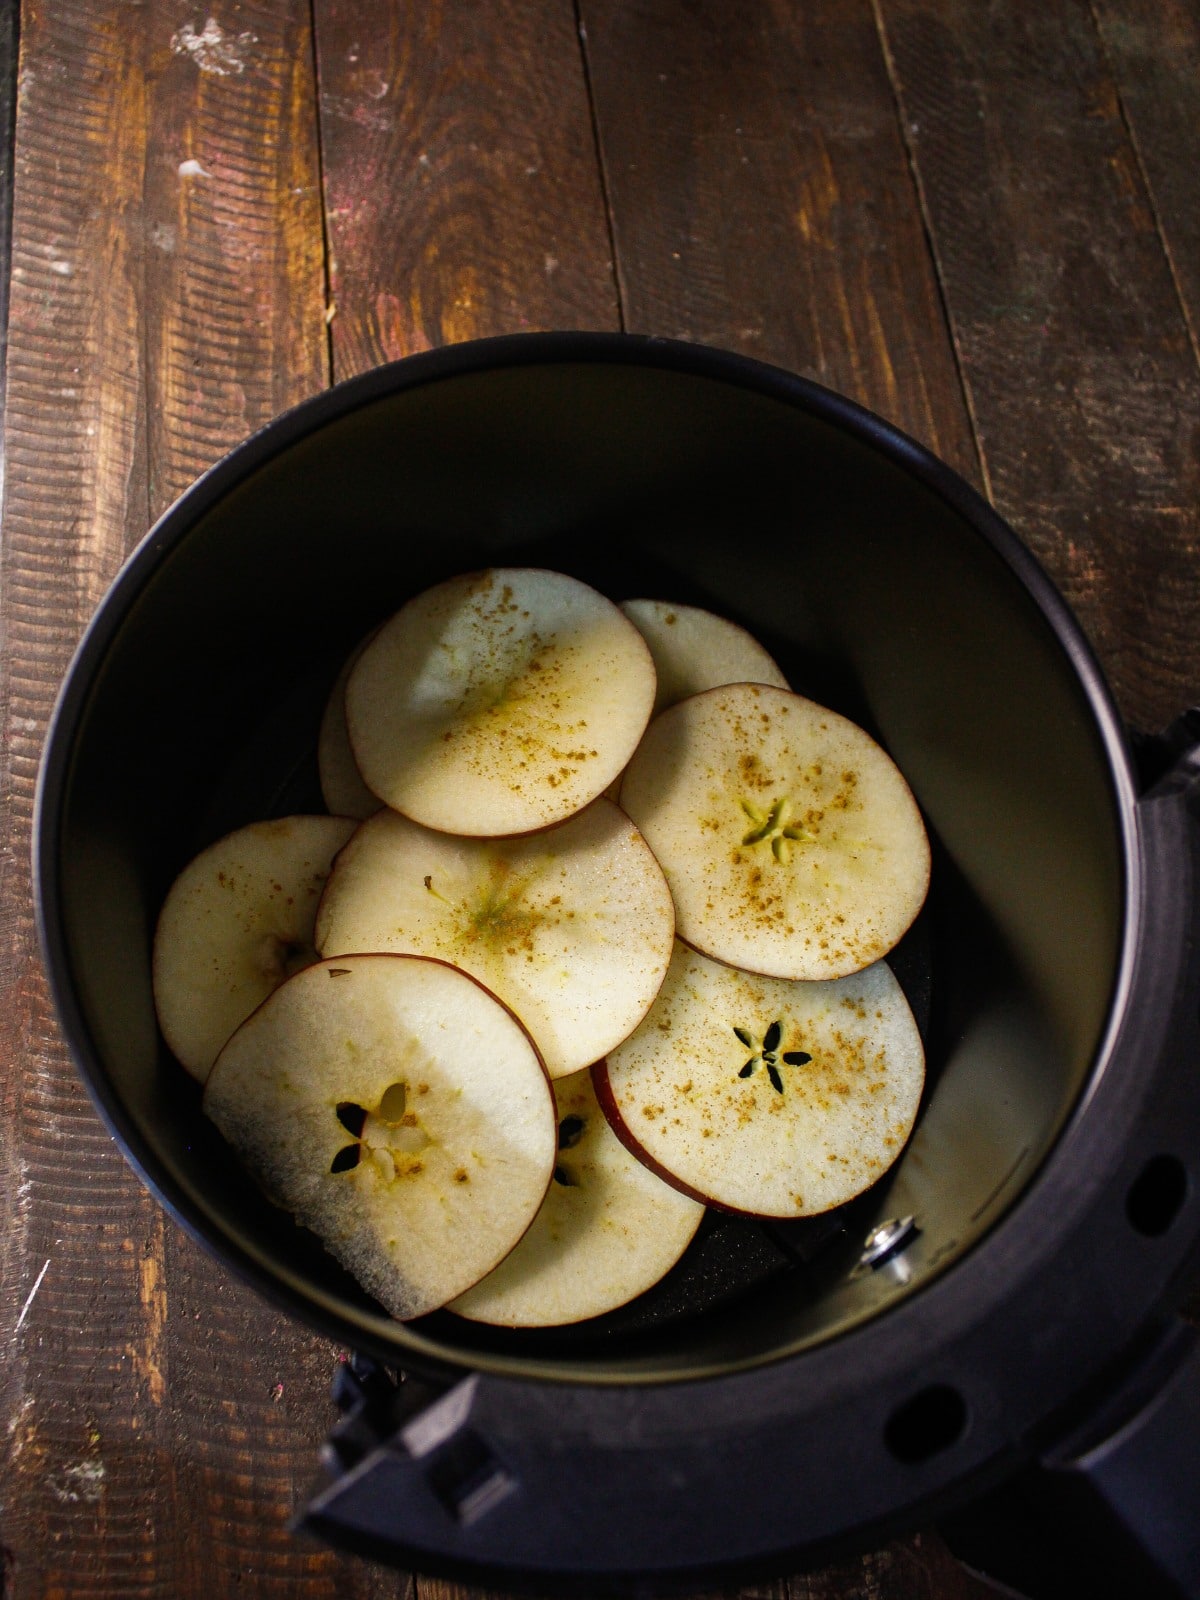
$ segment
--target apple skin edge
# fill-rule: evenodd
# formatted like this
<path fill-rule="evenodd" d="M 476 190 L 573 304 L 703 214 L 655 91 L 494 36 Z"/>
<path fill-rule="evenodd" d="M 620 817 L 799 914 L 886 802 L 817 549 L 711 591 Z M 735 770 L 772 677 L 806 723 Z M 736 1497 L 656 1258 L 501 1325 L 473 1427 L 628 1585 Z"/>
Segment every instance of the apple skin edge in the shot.
<path fill-rule="evenodd" d="M 641 632 L 613 601 L 582 581 L 549 569 L 495 567 L 457 575 L 414 596 L 375 631 L 348 677 L 345 701 L 350 748 L 366 785 L 387 805 L 426 827 L 451 834 L 500 838 L 536 832 L 566 819 L 604 792 L 628 763 L 650 720 L 658 682 L 652 653 Z M 605 632 L 600 672 L 593 671 L 582 692 L 578 670 L 558 688 L 567 698 L 564 710 L 541 669 L 533 700 L 561 722 L 560 738 L 568 735 L 567 713 L 606 711 L 607 739 L 597 742 L 595 775 L 581 776 L 584 768 L 562 769 L 566 782 L 553 774 L 562 757 L 551 750 L 540 722 L 528 761 L 516 766 L 517 742 L 509 741 L 513 754 L 497 765 L 495 739 L 491 742 L 492 760 L 482 770 L 478 762 L 476 719 L 462 714 L 461 703 L 446 696 L 423 705 L 419 722 L 414 722 L 414 686 L 435 646 L 447 641 L 459 612 L 474 613 L 482 623 L 494 624 L 498 605 L 545 624 L 548 647 L 558 652 L 565 621 L 579 626 L 582 618 Z M 475 679 L 512 690 L 512 664 L 497 655 L 497 641 L 513 631 L 512 623 L 499 633 L 491 628 L 492 652 L 472 651 Z M 625 688 L 614 726 L 613 703 L 605 704 L 602 691 L 612 669 L 620 669 Z M 396 768 L 395 751 L 408 749 L 417 725 L 422 729 L 423 747 Z M 412 636 L 428 644 L 423 655 L 413 656 Z M 519 681 L 533 683 L 533 674 L 522 663 Z M 429 746 L 429 726 L 445 728 Z M 540 780 L 553 776 L 549 800 Z"/>
<path fill-rule="evenodd" d="M 602 1058 L 590 1067 L 597 1100 L 613 1132 L 629 1152 L 649 1170 L 672 1188 L 710 1208 L 730 1215 L 755 1216 L 762 1214 L 742 1210 L 716 1200 L 687 1184 L 651 1156 L 636 1138 L 620 1113 L 609 1080 L 607 1058 Z"/>
<path fill-rule="evenodd" d="M 448 1310 L 473 1320 L 504 1327 L 557 1327 L 574 1325 L 611 1314 L 641 1297 L 674 1269 L 691 1244 L 705 1214 L 705 1206 L 663 1182 L 618 1139 L 597 1103 L 591 1068 L 585 1068 L 554 1084 L 559 1127 L 559 1150 L 554 1175 L 541 1210 L 531 1226 L 532 1254 L 526 1250 L 529 1234 L 482 1283 L 450 1303 Z M 569 1151 L 567 1171 L 560 1176 L 563 1151 Z M 574 1134 L 564 1137 L 572 1120 L 580 1125 Z"/>
<path fill-rule="evenodd" d="M 286 957 L 311 948 L 316 912 L 335 859 L 356 827 L 354 818 L 306 813 L 251 822 L 226 833 L 191 858 L 174 879 L 158 912 L 151 949 L 151 983 L 158 1026 L 172 1054 L 188 1074 L 203 1085 L 225 1041 L 287 977 Z M 270 948 L 270 966 L 263 966 L 262 946 Z"/>
<path fill-rule="evenodd" d="M 778 1221 L 789 1220 L 798 1214 L 754 1211 L 732 1206 L 705 1193 L 686 1183 L 649 1154 L 633 1133 L 618 1108 L 608 1075 L 607 1058 L 593 1064 L 591 1070 L 597 1101 L 613 1132 L 629 1152 L 666 1184 L 713 1210 L 729 1215 Z M 842 1200 L 832 1205 L 799 1214 L 805 1217 L 812 1217 L 836 1211 L 848 1201 Z M 898 1151 L 892 1165 L 903 1151 Z"/>
<path fill-rule="evenodd" d="M 436 957 L 388 952 L 358 952 L 320 960 L 288 981 L 304 980 L 311 983 L 321 970 L 335 969 L 341 964 L 382 961 L 412 968 L 436 968 L 451 972 L 477 989 L 507 1016 L 521 1036 L 545 1088 L 551 1129 L 556 1128 L 554 1090 L 542 1055 L 521 1019 L 480 980 Z M 233 1141 L 229 1141 L 267 1200 L 314 1233 L 333 1257 L 363 1282 L 360 1271 L 342 1256 L 334 1243 L 313 1220 L 300 1218 L 289 1195 L 275 1192 Z M 407 1310 L 386 1302 L 375 1287 L 363 1283 L 387 1313 L 402 1323 L 436 1310 L 473 1284 L 462 1284 L 450 1293 Z M 202 1109 L 228 1139 L 224 1124 L 214 1114 L 210 1103 L 222 1090 L 228 1051 L 222 1050 L 204 1087 Z M 545 1179 L 535 1204 L 530 1205 L 524 1224 L 509 1242 L 503 1254 L 507 1255 L 530 1229 L 552 1181 L 557 1140 L 550 1139 Z M 276 1002 L 286 985 L 281 985 L 257 1007 L 235 1032 L 234 1039 L 255 1023 L 268 1006 Z M 473 1282 L 477 1282 L 503 1260 L 502 1254 L 482 1267 Z"/>
<path fill-rule="evenodd" d="M 776 978 L 819 982 L 849 976 L 882 959 L 912 925 L 928 893 L 931 866 L 927 830 L 908 782 L 887 751 L 850 719 L 795 692 L 748 682 L 709 688 L 669 707 L 655 717 L 624 773 L 617 799 L 660 860 L 675 902 L 677 939 L 720 965 Z M 800 889 L 793 874 L 788 918 L 780 917 L 778 897 L 753 887 L 760 875 L 744 852 L 760 835 L 741 837 L 745 822 L 736 800 L 746 771 L 762 805 L 778 790 L 763 762 L 791 788 L 793 775 L 816 812 L 811 837 L 797 823 L 797 833 L 818 850 L 818 859 L 844 863 L 851 845 L 844 837 L 844 822 L 852 810 L 858 813 L 872 847 L 885 850 L 881 871 L 855 872 L 856 882 L 831 894 L 828 881 Z M 840 912 L 841 934 L 830 931 L 818 950 L 809 950 L 815 912 Z M 849 763 L 854 784 L 864 775 L 855 801 L 821 773 L 824 765 L 838 772 Z M 700 805 L 718 800 L 717 815 L 705 814 Z M 822 824 L 827 812 L 843 821 Z"/>
<path fill-rule="evenodd" d="M 779 976 L 751 964 L 744 957 L 740 962 L 713 954 L 691 939 L 684 936 L 676 926 L 674 937 L 677 943 L 692 952 L 722 967 L 763 977 Z M 851 977 L 872 965 L 877 960 L 888 960 L 901 942 L 912 930 L 924 908 L 925 900 L 921 901 L 896 939 L 877 957 L 861 966 L 838 976 Z M 924 897 L 928 898 L 928 878 Z M 794 981 L 826 981 L 818 979 Z"/>

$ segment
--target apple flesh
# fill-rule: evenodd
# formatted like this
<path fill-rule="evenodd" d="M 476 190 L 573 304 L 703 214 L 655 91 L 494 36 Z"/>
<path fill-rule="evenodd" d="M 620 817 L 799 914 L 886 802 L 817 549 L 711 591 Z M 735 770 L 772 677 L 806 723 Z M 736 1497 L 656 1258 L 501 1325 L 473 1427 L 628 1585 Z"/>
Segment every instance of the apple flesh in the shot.
<path fill-rule="evenodd" d="M 822 982 L 784 980 L 732 969 L 679 945 L 657 1000 L 639 1030 L 593 1069 L 599 1102 L 619 1138 L 656 1173 L 692 1197 L 726 1210 L 775 1217 L 810 1216 L 844 1203 L 874 1183 L 900 1154 L 914 1123 L 925 1078 L 921 1039 L 901 988 L 884 962 L 846 978 Z"/>
<path fill-rule="evenodd" d="M 321 1238 L 326 1247 L 393 1316 L 407 1320 L 442 1306 L 490 1271 L 516 1244 L 540 1208 L 557 1159 L 557 1125 L 551 1088 L 534 1045 L 516 1019 L 478 983 L 442 963 L 414 957 L 366 954 L 311 966 L 277 989 L 229 1040 L 208 1077 L 204 1109 L 270 1197 Z"/>
<path fill-rule="evenodd" d="M 659 1280 L 686 1250 L 705 1208 L 791 1218 L 835 1208 L 873 1183 L 897 1157 L 914 1123 L 925 1073 L 920 1039 L 901 991 L 880 957 L 918 912 L 929 878 L 929 847 L 913 797 L 888 756 L 856 725 L 790 692 L 776 663 L 744 629 L 699 608 L 635 599 L 618 608 L 576 579 L 535 569 L 499 569 L 449 580 L 412 600 L 345 663 L 324 710 L 317 750 L 323 797 L 339 816 L 255 824 L 204 852 L 173 885 L 155 935 L 154 993 L 167 1042 L 205 1088 L 204 1107 L 269 1195 L 304 1224 L 392 1315 L 408 1319 L 447 1304 L 464 1317 L 508 1327 L 562 1326 L 613 1311 Z"/>
<path fill-rule="evenodd" d="M 783 689 L 748 683 L 712 689 L 671 707 L 653 721 L 625 774 L 618 797 L 664 868 L 675 903 L 678 936 L 705 954 L 740 967 L 776 976 L 817 980 L 848 975 L 877 961 L 900 940 L 922 905 L 929 881 L 930 852 L 920 812 L 898 768 L 866 732 L 842 716 Z"/>
<path fill-rule="evenodd" d="M 775 661 L 751 634 L 731 621 L 705 609 L 646 599 L 622 601 L 620 608 L 645 639 L 653 657 L 657 679 L 654 714 L 699 692 L 729 683 L 756 682 L 788 689 L 790 685 Z"/>
<path fill-rule="evenodd" d="M 326 957 L 354 951 L 406 951 L 439 957 L 474 975 L 505 1002 L 529 1029 L 555 1079 L 590 1064 L 635 1028 L 654 999 L 670 961 L 674 926 L 673 904 L 662 871 L 638 831 L 618 807 L 603 798 L 556 827 L 528 836 L 498 840 L 460 838 L 428 830 L 387 809 L 363 822 L 340 857 L 322 899 L 315 928 L 318 947 Z"/>
<path fill-rule="evenodd" d="M 559 1149 L 553 1179 L 535 1220 L 514 1250 L 480 1283 L 450 1303 L 448 1308 L 469 1319 L 510 1327 L 557 1326 L 582 1321 L 617 1308 L 654 1285 L 676 1264 L 696 1232 L 706 1208 L 660 1180 L 616 1138 L 597 1103 L 590 1073 L 586 1070 L 555 1081 Z"/>
<path fill-rule="evenodd" d="M 345 708 L 345 690 L 349 677 L 368 641 L 363 641 L 345 662 L 329 694 L 318 731 L 317 754 L 319 780 L 322 797 L 330 813 L 363 820 L 379 809 L 381 802 L 365 783 L 358 768 L 349 739 Z"/>
<path fill-rule="evenodd" d="M 238 1025 L 289 975 L 317 959 L 313 936 L 317 907 L 334 855 L 347 842 L 356 824 L 351 819 L 313 815 L 252 823 L 217 841 L 189 863 L 170 888 L 158 920 L 152 956 L 153 992 L 161 1030 L 172 1052 L 192 1076 L 203 1083 L 217 1054 Z"/>
<path fill-rule="evenodd" d="M 652 655 L 637 630 L 608 599 L 574 578 L 538 569 L 495 569 L 451 579 L 420 594 L 379 630 L 351 673 L 346 690 L 347 723 L 355 760 L 369 788 L 391 807 L 428 827 L 459 835 L 495 837 L 529 832 L 564 820 L 602 793 L 627 762 L 648 721 L 656 690 Z"/>

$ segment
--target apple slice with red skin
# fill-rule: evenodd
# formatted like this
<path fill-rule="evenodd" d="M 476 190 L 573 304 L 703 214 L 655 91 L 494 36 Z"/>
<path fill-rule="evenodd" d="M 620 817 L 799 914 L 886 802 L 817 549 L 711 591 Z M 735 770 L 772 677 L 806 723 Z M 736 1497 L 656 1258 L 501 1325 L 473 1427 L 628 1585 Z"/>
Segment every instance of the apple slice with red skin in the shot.
<path fill-rule="evenodd" d="M 220 839 L 193 859 L 172 884 L 158 919 L 152 957 L 153 990 L 160 1027 L 172 1052 L 191 1075 L 203 1083 L 218 1053 L 237 1026 L 289 975 L 317 959 L 313 936 L 318 903 L 334 856 L 351 836 L 356 822 L 343 817 L 303 815 L 252 823 Z"/>
<path fill-rule="evenodd" d="M 774 976 L 815 980 L 843 976 L 877 961 L 898 942 L 921 908 L 929 883 L 930 855 L 922 818 L 906 782 L 888 755 L 855 723 L 805 698 L 773 687 L 747 683 L 714 688 L 671 707 L 652 722 L 625 774 L 618 798 L 657 856 L 672 889 L 679 938 L 718 960 Z"/>
<path fill-rule="evenodd" d="M 648 721 L 656 689 L 652 655 L 638 631 L 609 600 L 573 577 L 540 569 L 508 568 L 458 576 L 421 593 L 383 625 L 351 672 L 346 691 L 347 724 L 356 762 L 368 786 L 391 807 L 428 827 L 456 835 L 499 837 L 533 831 L 562 821 L 602 793 L 627 762 Z"/>
<path fill-rule="evenodd" d="M 440 957 L 473 974 L 512 1008 L 533 1035 L 553 1078 L 585 1067 L 635 1028 L 654 999 L 670 960 L 674 923 L 672 900 L 660 867 L 625 813 L 602 798 L 555 828 L 507 840 L 460 838 L 426 829 L 387 809 L 362 823 L 336 864 L 319 909 L 315 939 L 324 956 L 371 950 L 408 951 Z"/>
<path fill-rule="evenodd" d="M 750 633 L 730 620 L 701 608 L 654 600 L 638 599 L 623 601 L 619 607 L 644 637 L 654 659 L 657 681 L 654 714 L 699 692 L 729 683 L 754 682 L 789 689 L 788 681 L 773 658 Z"/>
<path fill-rule="evenodd" d="M 661 1180 L 624 1146 L 611 1129 L 597 1103 L 590 1072 L 586 1069 L 554 1082 L 560 1145 L 553 1179 L 535 1221 L 512 1252 L 492 1272 L 447 1308 L 473 1320 L 509 1327 L 561 1326 L 610 1312 L 654 1285 L 675 1265 L 694 1236 L 706 1208 Z"/>
<path fill-rule="evenodd" d="M 902 991 L 885 962 L 843 979 L 815 982 L 785 980 L 741 971 L 711 960 L 679 944 L 656 1003 L 636 1032 L 593 1069 L 598 1101 L 618 1136 L 650 1169 L 686 1194 L 724 1210 L 774 1217 L 813 1215 L 844 1203 L 876 1182 L 901 1152 L 915 1121 L 924 1082 L 924 1054 L 917 1028 Z"/>
<path fill-rule="evenodd" d="M 484 1276 L 515 1246 L 541 1207 L 557 1158 L 557 1123 L 550 1084 L 533 1041 L 509 1011 L 478 982 L 444 963 L 413 956 L 359 955 L 311 966 L 277 989 L 228 1041 L 208 1078 L 204 1109 L 268 1195 L 320 1238 L 332 1255 L 395 1317 L 405 1320 L 434 1310 Z"/>

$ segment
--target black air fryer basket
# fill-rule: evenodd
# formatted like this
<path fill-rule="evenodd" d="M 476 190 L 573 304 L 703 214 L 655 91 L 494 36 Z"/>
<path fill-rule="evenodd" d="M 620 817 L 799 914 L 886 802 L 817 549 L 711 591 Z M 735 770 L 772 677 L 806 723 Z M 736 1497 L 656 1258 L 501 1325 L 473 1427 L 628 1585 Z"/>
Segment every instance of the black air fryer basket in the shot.
<path fill-rule="evenodd" d="M 326 1452 L 327 1474 L 301 1519 L 330 1540 L 413 1567 L 532 1587 L 653 1589 L 802 1564 L 953 1512 L 971 1550 L 985 1537 L 964 1508 L 982 1497 L 1015 1518 L 1031 1492 L 1063 1539 L 1083 1526 L 1100 1576 L 1088 1592 L 1200 1595 L 1200 1373 L 1192 1331 L 1177 1313 L 1200 1224 L 1200 722 L 1187 719 L 1134 753 L 1078 625 L 1011 530 L 948 468 L 875 417 L 799 378 L 714 350 L 610 335 L 544 335 L 456 346 L 374 371 L 289 412 L 221 462 L 169 511 L 126 565 L 86 636 L 62 693 L 42 772 L 36 862 L 45 953 L 67 1036 L 97 1104 L 131 1162 L 181 1224 L 268 1297 L 359 1353 L 338 1386 L 346 1417 Z M 196 850 L 241 822 L 316 806 L 316 722 L 340 663 L 368 629 L 423 587 L 453 573 L 503 562 L 572 572 L 616 599 L 642 594 L 706 606 L 743 623 L 768 646 L 797 688 L 872 730 L 908 776 L 935 842 L 932 895 L 896 962 L 926 1036 L 928 1086 L 913 1140 L 886 1179 L 842 1212 L 787 1227 L 712 1220 L 672 1278 L 625 1312 L 556 1333 L 490 1331 L 444 1313 L 397 1325 L 291 1220 L 259 1202 L 156 1033 L 148 962 L 154 922 L 167 885 Z"/>

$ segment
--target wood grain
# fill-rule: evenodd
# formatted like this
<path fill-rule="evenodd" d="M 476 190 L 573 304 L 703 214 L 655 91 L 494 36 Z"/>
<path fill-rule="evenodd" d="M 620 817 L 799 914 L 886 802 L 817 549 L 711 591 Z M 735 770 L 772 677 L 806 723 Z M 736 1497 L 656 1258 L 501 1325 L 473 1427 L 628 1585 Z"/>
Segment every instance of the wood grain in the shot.
<path fill-rule="evenodd" d="M 147 30 L 146 72 L 149 96 L 144 202 L 147 362 L 151 504 L 157 513 L 218 457 L 281 411 L 328 384 L 324 318 L 324 259 L 311 40 L 307 6 L 287 0 L 238 6 L 235 23 L 199 22 L 187 4 L 163 6 L 154 31 Z"/>
<path fill-rule="evenodd" d="M 98 1124 L 60 1045 L 35 950 L 28 867 L 33 790 L 42 735 L 56 688 L 78 633 L 146 512 L 145 479 L 139 447 L 140 351 L 134 241 L 116 219 L 137 207 L 146 104 L 133 40 L 89 6 L 27 7 L 23 29 L 10 312 L 2 578 L 6 620 L 2 678 L 4 834 L 0 866 L 3 1060 L 7 1063 L 0 1142 L 5 1194 L 17 1200 L 3 1237 L 5 1537 L 14 1595 L 95 1594 L 136 1579 L 147 1594 L 169 1594 L 173 1581 L 171 1552 L 158 1550 L 150 1528 L 163 1507 L 163 1486 L 145 1484 L 139 1459 L 157 1452 L 156 1409 L 147 1403 L 145 1352 L 153 1334 L 153 1316 L 142 1298 L 141 1260 L 159 1252 L 159 1218 Z"/>
<path fill-rule="evenodd" d="M 736 349 L 808 375 L 875 409 L 934 449 L 969 477 L 976 473 L 974 448 L 869 0 L 829 0 L 800 7 L 782 0 L 744 10 L 715 0 L 580 1 L 627 327 Z"/>
<path fill-rule="evenodd" d="M 3 526 L 5 823 L 2 888 L 5 1080 L 0 1172 L 17 1208 L 4 1235 L 4 1534 L 13 1596 L 221 1593 L 384 1596 L 401 1592 L 403 1580 L 293 1540 L 284 1527 L 331 1417 L 327 1394 L 336 1353 L 234 1286 L 146 1197 L 99 1124 L 61 1047 L 40 969 L 29 907 L 28 858 L 33 782 L 49 707 L 76 638 L 125 552 L 162 507 L 223 450 L 328 379 L 312 50 L 306 3 L 242 5 L 224 27 L 168 0 L 130 9 L 89 3 L 26 7 L 22 53 L 6 445 L 10 479 Z"/>
<path fill-rule="evenodd" d="M 261 1303 L 187 1239 L 142 1191 L 97 1120 L 61 1045 L 37 955 L 28 865 L 35 773 L 53 696 L 76 640 L 123 555 L 157 512 L 224 449 L 327 380 L 454 339 L 539 327 L 618 327 L 712 341 L 803 371 L 873 406 L 988 486 L 1082 614 L 1131 716 L 1151 725 L 1196 694 L 1200 665 L 1198 262 L 1195 186 L 1200 36 L 1195 0 L 1054 0 L 1043 8 L 937 0 L 773 0 L 747 9 L 712 0 L 427 0 L 225 0 L 198 10 L 178 0 L 23 0 L 0 564 L 0 784 L 0 1337 L 0 1595 L 5 1600 L 218 1595 L 488 1600 L 482 1591 L 392 1572 L 303 1543 L 285 1530 L 330 1418 L 327 1390 L 337 1351 Z M 738 1600 L 981 1600 L 990 1592 L 926 1532 L 818 1571 L 736 1590 Z"/>
<path fill-rule="evenodd" d="M 400 356 L 456 340 L 545 328 L 616 328 L 618 318 L 606 221 L 571 0 L 499 0 L 484 7 L 462 0 L 387 8 L 367 27 L 357 0 L 320 0 L 316 12 L 335 374 L 341 378 Z"/>
<path fill-rule="evenodd" d="M 867 1 L 733 8 L 714 0 L 682 5 L 679 0 L 580 0 L 626 327 L 732 348 L 804 373 L 885 415 L 972 478 L 979 477 L 974 442 L 873 14 Z M 922 1560 L 920 1536 L 820 1572 L 793 1577 L 785 1587 L 790 1600 L 869 1596 L 876 1600 L 945 1600 L 965 1594 L 963 1572 L 932 1534 L 926 1534 Z M 941 1549 L 944 1558 L 934 1571 L 929 1552 Z"/>
<path fill-rule="evenodd" d="M 151 510 L 157 512 L 228 448 L 328 382 L 322 225 L 310 17 L 305 3 L 243 4 L 221 28 L 178 3 L 164 11 L 148 38 L 149 129 L 145 185 L 147 398 Z M 328 1393 L 337 1353 L 299 1324 L 270 1310 L 178 1229 L 165 1233 L 159 1357 L 163 1364 L 180 1591 L 326 1596 L 395 1594 L 398 1580 L 299 1541 L 288 1532 L 287 1520 L 315 1474 L 317 1451 L 331 1420 Z"/>
<path fill-rule="evenodd" d="M 0 9 L 0 418 L 2 414 L 7 341 L 9 281 L 11 261 L 11 231 L 17 71 L 19 42 L 19 9 L 13 4 Z"/>
<path fill-rule="evenodd" d="M 1200 10 L 1194 0 L 1093 0 L 1093 7 L 1187 322 L 1193 347 L 1200 360 L 1200 208 L 1196 203 L 1196 173 L 1200 168 Z"/>
<path fill-rule="evenodd" d="M 980 7 L 958 0 L 877 0 L 993 499 L 1044 562 L 1089 631 L 1128 717 L 1148 728 L 1161 725 L 1180 709 L 1200 684 L 1200 527 L 1200 378 L 1154 215 L 1087 0 L 1064 0 L 1053 7 Z"/>

